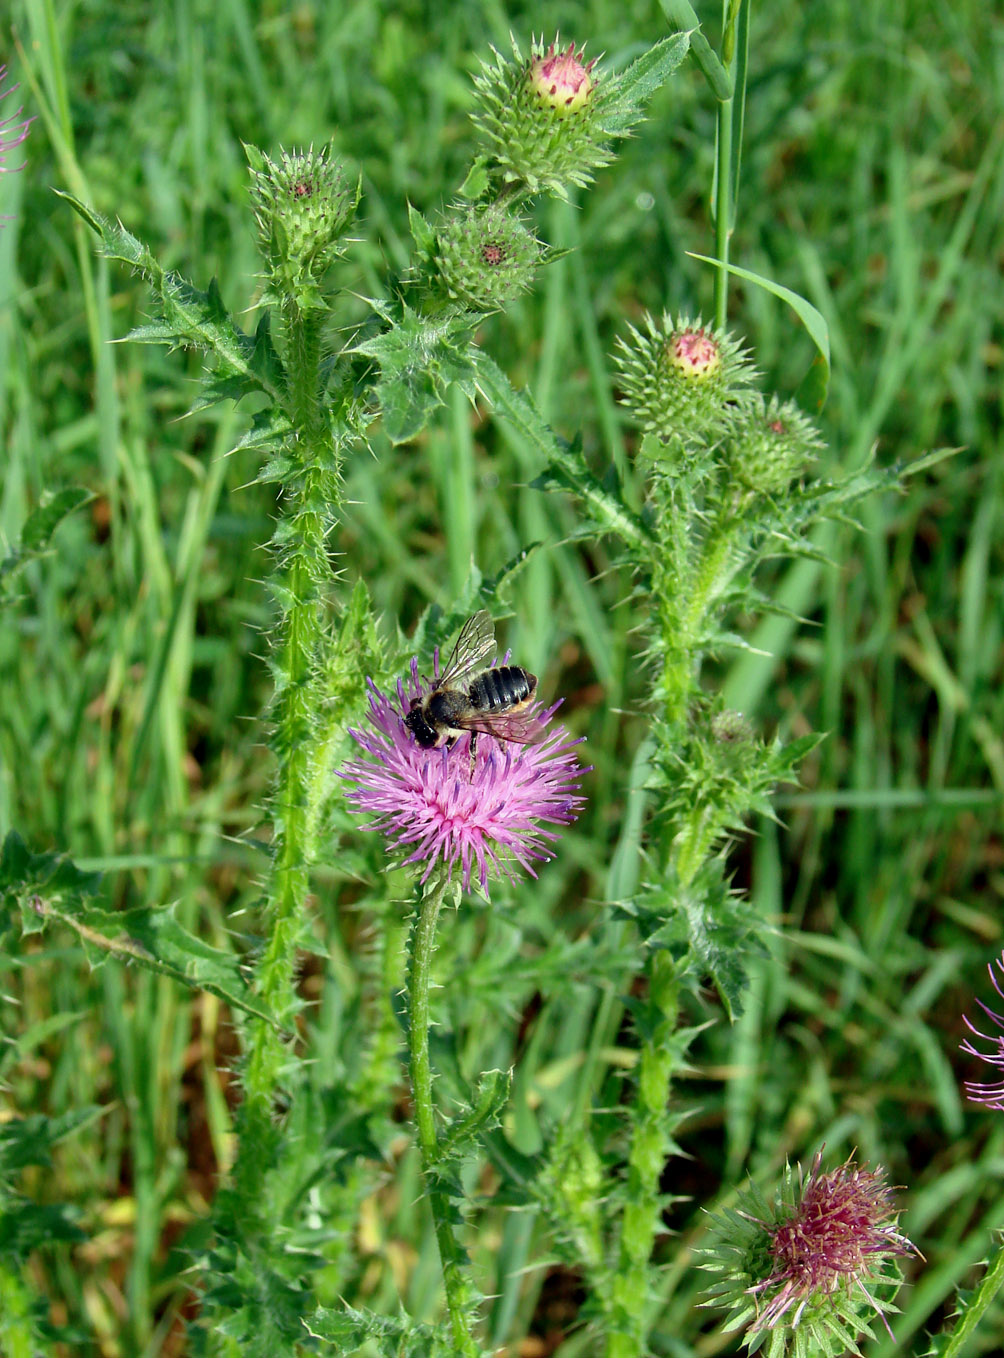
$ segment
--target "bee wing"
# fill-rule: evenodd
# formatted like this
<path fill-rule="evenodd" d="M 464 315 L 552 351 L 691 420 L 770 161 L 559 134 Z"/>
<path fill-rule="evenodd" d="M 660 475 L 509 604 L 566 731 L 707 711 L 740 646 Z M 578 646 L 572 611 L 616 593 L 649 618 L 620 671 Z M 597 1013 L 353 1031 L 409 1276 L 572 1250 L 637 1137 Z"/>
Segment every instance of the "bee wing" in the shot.
<path fill-rule="evenodd" d="M 498 739 L 521 744 L 534 744 L 540 742 L 546 734 L 546 729 L 538 716 L 530 710 L 515 710 L 513 711 L 492 713 L 474 712 L 456 720 L 456 726 L 462 729 L 490 735 Z"/>
<path fill-rule="evenodd" d="M 496 647 L 493 621 L 487 610 L 480 610 L 469 618 L 463 625 L 447 667 L 437 681 L 440 686 L 446 687 L 470 674 L 485 668 Z"/>

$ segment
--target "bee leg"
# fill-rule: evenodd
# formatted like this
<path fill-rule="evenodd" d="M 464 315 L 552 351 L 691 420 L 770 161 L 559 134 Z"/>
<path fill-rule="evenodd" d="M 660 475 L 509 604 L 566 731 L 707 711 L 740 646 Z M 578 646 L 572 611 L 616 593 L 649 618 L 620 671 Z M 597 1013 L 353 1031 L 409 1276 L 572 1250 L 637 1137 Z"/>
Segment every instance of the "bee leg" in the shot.
<path fill-rule="evenodd" d="M 470 781 L 473 782 L 475 769 L 478 732 L 473 730 L 470 734 Z"/>

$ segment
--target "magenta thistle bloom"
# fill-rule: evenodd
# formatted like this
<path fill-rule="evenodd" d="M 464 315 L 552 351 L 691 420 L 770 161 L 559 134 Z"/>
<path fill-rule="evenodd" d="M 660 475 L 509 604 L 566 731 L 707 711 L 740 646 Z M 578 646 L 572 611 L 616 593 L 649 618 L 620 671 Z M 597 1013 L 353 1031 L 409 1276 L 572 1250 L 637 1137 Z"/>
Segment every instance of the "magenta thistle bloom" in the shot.
<path fill-rule="evenodd" d="M 0 173 L 13 172 L 22 169 L 25 162 L 15 166 L 9 166 L 4 163 L 6 155 L 24 142 L 27 137 L 33 117 L 16 123 L 22 111 L 21 105 L 13 113 L 0 121 Z M 16 84 L 5 89 L 7 65 L 0 65 L 0 104 L 19 88 Z"/>
<path fill-rule="evenodd" d="M 342 767 L 338 775 L 354 785 L 346 794 L 354 810 L 372 817 L 363 828 L 382 831 L 391 849 L 406 863 L 424 864 L 420 880 L 424 883 L 440 863 L 450 877 L 458 864 L 463 887 L 469 889 L 473 875 L 486 894 L 490 875 L 515 881 L 520 869 L 536 877 L 533 863 L 553 857 L 548 845 L 559 837 L 543 825 L 565 825 L 574 821 L 585 798 L 577 794 L 583 770 L 566 729 L 558 726 L 537 743 L 522 745 L 479 734 L 473 777 L 470 768 L 470 738 L 466 735 L 449 748 L 422 749 L 403 721 L 412 701 L 430 691 L 413 658 L 408 683 L 397 682 L 396 704 L 369 681 L 371 729 L 349 731 L 366 754 Z M 537 713 L 540 724 L 547 726 L 560 703 Z M 437 655 L 434 674 L 439 674 Z"/>
<path fill-rule="evenodd" d="M 961 1044 L 961 1050 L 979 1058 L 998 1071 L 1004 1070 L 1004 1036 L 984 1033 L 973 1024 L 967 1016 L 963 1016 L 963 1020 L 973 1036 L 990 1045 L 990 1051 L 981 1050 L 968 1039 Z M 967 1096 L 972 1102 L 984 1104 L 990 1110 L 1004 1110 L 1004 1077 L 992 1083 L 966 1081 L 964 1086 Z M 1004 954 L 994 962 L 988 965 L 988 971 L 993 988 L 1004 1000 L 1004 990 L 998 977 L 1004 978 Z M 977 1000 L 978 1005 L 998 1029 L 1004 1030 L 1004 1017 L 991 1009 L 984 1002 Z"/>
<path fill-rule="evenodd" d="M 766 1228 L 770 1238 L 769 1251 L 775 1265 L 771 1275 L 748 1289 L 753 1296 L 766 1299 L 753 1330 L 773 1328 L 789 1311 L 794 1325 L 809 1302 L 820 1295 L 857 1287 L 873 1308 L 886 1320 L 878 1303 L 870 1294 L 864 1282 L 888 1256 L 909 1253 L 914 1247 L 894 1229 L 895 1208 L 883 1172 L 857 1167 L 851 1158 L 831 1172 L 820 1174 L 821 1152 L 817 1152 L 792 1214 Z"/>
<path fill-rule="evenodd" d="M 740 1208 L 720 1215 L 706 1266 L 720 1276 L 711 1289 L 714 1304 L 728 1307 L 732 1313 L 725 1329 L 745 1328 L 745 1344 L 752 1353 L 761 1347 L 770 1333 L 774 1345 L 786 1335 L 805 1346 L 794 1351 L 839 1356 L 855 1351 L 853 1336 L 870 1333 L 869 1313 L 878 1314 L 889 1330 L 884 1312 L 901 1280 L 896 1257 L 916 1252 L 910 1240 L 896 1229 L 896 1209 L 883 1171 L 858 1167 L 851 1158 L 830 1172 L 820 1173 L 822 1152 L 818 1152 L 807 1175 L 789 1169 L 772 1205 L 754 1187 L 740 1197 Z"/>

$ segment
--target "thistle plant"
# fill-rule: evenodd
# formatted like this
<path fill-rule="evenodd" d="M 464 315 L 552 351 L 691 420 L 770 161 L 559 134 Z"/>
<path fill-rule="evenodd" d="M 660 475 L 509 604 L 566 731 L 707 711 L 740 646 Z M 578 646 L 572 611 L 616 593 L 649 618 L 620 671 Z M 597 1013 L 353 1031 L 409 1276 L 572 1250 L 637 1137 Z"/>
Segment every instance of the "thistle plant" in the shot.
<path fill-rule="evenodd" d="M 463 178 L 441 201 L 406 208 L 412 247 L 384 277 L 370 264 L 360 300 L 355 238 L 374 230 L 362 176 L 329 145 L 287 151 L 245 146 L 261 269 L 243 299 L 258 316 L 250 330 L 211 281 L 203 287 L 170 270 L 108 210 L 70 199 L 109 259 L 126 262 L 151 288 L 157 313 L 129 338 L 199 352 L 208 368 L 193 410 L 250 397 L 254 412 L 232 451 L 274 516 L 261 571 L 268 594 L 262 649 L 273 689 L 260 721 L 271 769 L 256 836 L 258 908 L 212 947 L 162 902 L 109 910 L 97 877 L 9 836 L 0 865 L 6 930 L 73 929 L 90 956 L 130 965 L 223 1002 L 236 1027 L 232 1110 L 218 1109 L 224 1160 L 211 1204 L 183 1239 L 189 1350 L 194 1354 L 277 1358 L 302 1352 L 469 1357 L 514 1349 L 535 1280 L 559 1260 L 583 1297 L 559 1352 L 635 1358 L 681 1346 L 659 1309 L 694 1244 L 674 1257 L 667 1213 L 692 1191 L 680 1175 L 690 1103 L 680 1088 L 710 1007 L 735 1020 L 771 931 L 737 886 L 730 849 L 754 816 L 773 817 L 773 790 L 794 780 L 817 735 L 782 743 L 718 693 L 714 665 L 745 644 L 749 618 L 777 607 L 762 582 L 767 561 L 820 557 L 819 524 L 851 518 L 865 498 L 900 485 L 902 468 L 841 470 L 818 428 L 819 401 L 765 389 L 749 342 L 727 324 L 729 246 L 736 214 L 749 4 L 726 4 L 720 55 L 710 49 L 689 6 L 665 0 L 682 27 L 618 74 L 567 34 L 491 52 L 474 79 L 476 146 Z M 449 728 L 447 742 L 426 749 L 409 719 L 443 677 L 439 656 L 468 614 L 523 615 L 522 569 L 558 544 L 516 539 L 492 565 L 477 559 L 456 598 L 432 598 L 435 580 L 418 572 L 399 593 L 418 620 L 381 615 L 349 544 L 349 476 L 407 443 L 409 485 L 426 489 L 430 422 L 453 390 L 483 405 L 536 465 L 530 491 L 560 505 L 566 540 L 588 565 L 585 599 L 602 562 L 616 570 L 636 626 L 640 747 L 603 764 L 577 733 L 583 707 L 533 695 L 534 740 Z M 717 108 L 714 304 L 703 317 L 673 297 L 642 297 L 612 345 L 610 408 L 620 407 L 627 453 L 607 467 L 575 429 L 557 433 L 491 355 L 492 316 L 530 294 L 562 252 L 546 241 L 541 198 L 580 201 L 689 50 L 706 76 Z M 716 1274 L 710 1295 L 749 1350 L 809 1358 L 852 1350 L 894 1311 L 901 1263 L 917 1252 L 900 1230 L 886 1175 L 852 1160 L 824 1172 L 820 1152 L 807 1174 L 789 1169 L 773 1197 L 753 1186 L 716 1218 L 702 1265 Z M 27 1288 L 26 1253 L 14 1231 L 0 1250 L 0 1337 L 15 1354 L 44 1351 L 48 1322 Z M 604 858 L 602 837 L 570 833 L 605 776 L 632 826 L 630 865 Z M 524 1078 L 523 1053 L 536 1042 L 535 1009 L 576 994 L 572 1037 L 544 1078 Z M 44 1166 L 53 1146 L 99 1109 L 0 1136 L 0 1171 Z M 533 920 L 557 867 L 589 920 L 536 946 Z M 4 574 L 46 550 L 56 522 L 86 500 L 71 492 L 30 523 Z M 48 1217 L 54 1238 L 79 1240 L 79 1225 L 57 1205 Z M 391 1198 L 412 1218 L 407 1242 L 386 1224 Z M 970 1097 L 990 1110 L 1002 1102 L 997 1086 L 971 1084 Z M 998 1040 L 969 1025 L 991 1066 L 1001 1066 Z M 24 1202 L 0 1181 L 3 1210 L 17 1225 Z M 0 137 L 0 160 L 27 136 L 27 121 Z M 351 967 L 365 978 L 356 995 L 338 983 Z M 497 1303 L 494 1266 L 517 1303 Z"/>

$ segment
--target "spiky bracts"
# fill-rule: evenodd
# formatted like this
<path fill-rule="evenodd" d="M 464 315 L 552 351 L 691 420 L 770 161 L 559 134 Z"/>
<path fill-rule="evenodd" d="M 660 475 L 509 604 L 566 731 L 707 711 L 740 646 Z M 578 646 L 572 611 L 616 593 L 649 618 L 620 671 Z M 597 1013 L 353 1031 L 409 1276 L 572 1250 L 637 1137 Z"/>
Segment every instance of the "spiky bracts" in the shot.
<path fill-rule="evenodd" d="M 735 410 L 725 449 L 729 468 L 737 482 L 751 492 L 768 495 L 781 493 L 806 470 L 825 445 L 814 425 L 793 401 L 782 401 L 775 395 L 767 401 L 758 393 Z"/>
<path fill-rule="evenodd" d="M 436 234 L 435 263 L 441 284 L 449 299 L 484 312 L 498 310 L 531 286 L 542 255 L 542 245 L 518 217 L 499 205 L 473 207 L 447 217 Z"/>
<path fill-rule="evenodd" d="M 250 164 L 252 201 L 258 225 L 260 247 L 268 266 L 268 301 L 287 305 L 292 297 L 302 312 L 322 304 L 320 285 L 331 264 L 342 253 L 341 240 L 354 217 L 359 197 L 359 185 L 350 185 L 340 164 L 333 159 L 329 148 L 288 153 L 282 149 L 276 162 L 255 146 L 244 147 Z"/>
<path fill-rule="evenodd" d="M 821 1151 L 807 1174 L 788 1168 L 772 1204 L 754 1187 L 739 1197 L 739 1207 L 718 1214 L 704 1266 L 720 1276 L 709 1290 L 713 1300 L 705 1304 L 728 1307 L 727 1330 L 746 1329 L 744 1343 L 752 1353 L 762 1348 L 773 1358 L 789 1354 L 839 1358 L 847 1352 L 858 1353 L 857 1338 L 871 1334 L 870 1321 L 877 1314 L 889 1330 L 885 1315 L 902 1280 L 897 1259 L 917 1250 L 896 1228 L 896 1208 L 883 1171 L 858 1166 L 850 1157 L 833 1171 L 821 1172 Z"/>
<path fill-rule="evenodd" d="M 608 145 L 613 134 L 604 124 L 605 97 L 594 59 L 585 62 L 583 49 L 576 51 L 574 42 L 563 48 L 557 39 L 546 47 L 542 40 L 532 40 L 529 58 L 525 57 L 513 36 L 511 60 L 493 48 L 494 61 L 485 63 L 475 81 L 480 107 L 473 119 L 488 145 L 490 159 L 503 188 L 522 190 L 532 195 L 547 193 L 566 198 L 569 185 L 584 186 L 591 182 L 594 172 L 614 159 Z"/>
<path fill-rule="evenodd" d="M 732 336 L 694 319 L 666 312 L 659 322 L 646 312 L 643 331 L 629 325 L 629 339 L 618 338 L 615 360 L 618 367 L 622 403 L 627 406 L 643 431 L 666 441 L 677 438 L 707 443 L 721 436 L 728 428 L 737 404 L 748 397 L 757 374 L 746 353 Z"/>

